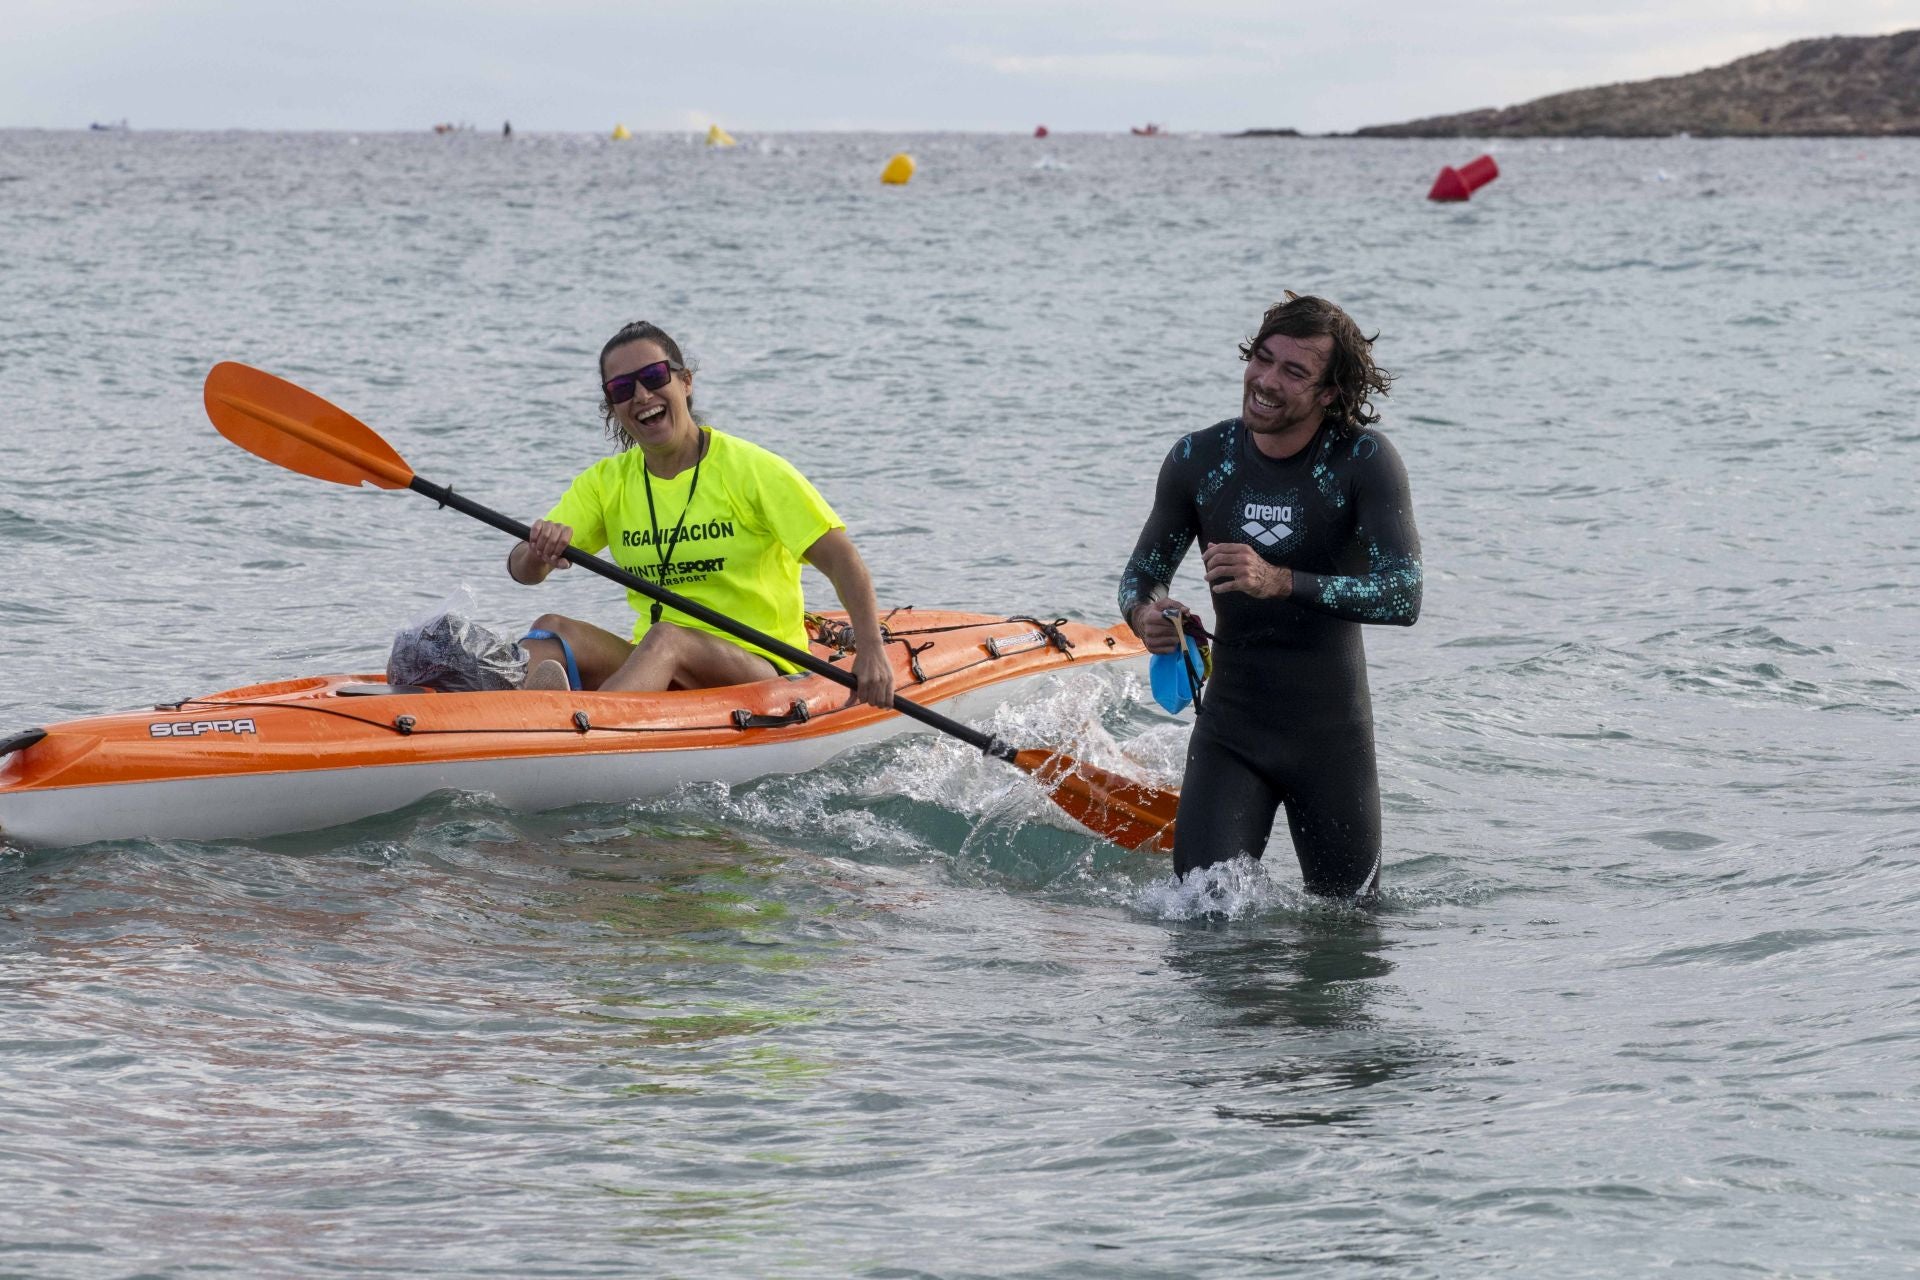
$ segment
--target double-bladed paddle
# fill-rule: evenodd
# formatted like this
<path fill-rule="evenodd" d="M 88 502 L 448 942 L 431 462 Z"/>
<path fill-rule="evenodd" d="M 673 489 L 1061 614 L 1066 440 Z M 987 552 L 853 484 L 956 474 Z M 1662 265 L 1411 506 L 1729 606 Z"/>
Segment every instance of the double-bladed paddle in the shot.
<path fill-rule="evenodd" d="M 216 429 L 234 444 L 292 471 L 345 485 L 411 490 L 525 541 L 529 527 L 418 475 L 380 435 L 328 401 L 278 377 L 239 363 L 223 362 L 210 371 L 205 387 L 205 406 Z M 1124 848 L 1170 847 L 1179 794 L 1142 785 L 1055 751 L 1020 749 L 896 694 L 893 710 L 956 738 L 1037 778 L 1064 811 L 1088 829 Z M 851 673 L 571 546 L 565 559 L 849 689 L 857 683 Z"/>

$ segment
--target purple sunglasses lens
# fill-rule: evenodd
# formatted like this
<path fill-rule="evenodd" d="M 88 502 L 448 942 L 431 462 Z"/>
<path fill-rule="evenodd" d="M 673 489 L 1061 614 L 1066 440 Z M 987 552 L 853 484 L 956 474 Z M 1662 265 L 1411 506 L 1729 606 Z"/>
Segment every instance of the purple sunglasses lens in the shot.
<path fill-rule="evenodd" d="M 611 404 L 624 404 L 634 396 L 636 385 L 655 392 L 664 387 L 671 380 L 672 368 L 670 362 L 662 361 L 644 367 L 630 374 L 620 375 L 603 383 L 603 390 Z"/>

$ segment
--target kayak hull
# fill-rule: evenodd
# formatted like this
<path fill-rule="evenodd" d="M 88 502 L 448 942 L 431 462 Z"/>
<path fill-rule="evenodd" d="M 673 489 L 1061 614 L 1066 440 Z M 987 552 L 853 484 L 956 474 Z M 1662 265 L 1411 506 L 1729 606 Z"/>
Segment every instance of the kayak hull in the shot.
<path fill-rule="evenodd" d="M 176 704 L 48 726 L 44 737 L 0 758 L 0 836 L 12 844 L 53 847 L 129 838 L 202 840 L 257 837 L 320 829 L 396 810 L 440 791 L 478 793 L 508 807 L 527 811 L 649 798 L 699 781 L 732 784 L 815 768 L 843 753 L 923 726 L 890 710 L 844 706 L 847 690 L 818 676 L 798 675 L 723 689 L 635 695 L 561 691 L 472 693 L 386 692 L 376 676 L 337 675 L 243 687 Z M 899 694 L 957 719 L 983 715 L 1042 678 L 1092 665 L 1144 657 L 1131 632 L 930 611 L 897 611 L 889 621 Z M 812 651 L 830 660 L 836 651 L 816 641 Z"/>

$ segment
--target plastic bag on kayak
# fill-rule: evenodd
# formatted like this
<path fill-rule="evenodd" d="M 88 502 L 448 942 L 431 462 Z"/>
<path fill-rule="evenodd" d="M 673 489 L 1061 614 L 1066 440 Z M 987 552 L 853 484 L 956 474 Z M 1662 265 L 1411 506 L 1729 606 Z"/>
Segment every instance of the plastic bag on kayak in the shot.
<path fill-rule="evenodd" d="M 518 643 L 472 620 L 478 606 L 469 588 L 462 586 L 436 609 L 395 633 L 385 675 L 389 684 L 423 686 L 446 692 L 496 691 L 520 688 L 527 674 L 528 656 Z"/>

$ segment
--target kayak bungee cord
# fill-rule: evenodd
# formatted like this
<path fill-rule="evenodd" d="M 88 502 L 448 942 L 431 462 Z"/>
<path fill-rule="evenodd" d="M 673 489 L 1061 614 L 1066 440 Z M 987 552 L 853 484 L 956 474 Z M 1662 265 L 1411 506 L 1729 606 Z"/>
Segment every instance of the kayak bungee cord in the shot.
<path fill-rule="evenodd" d="M 775 727 L 771 725 L 747 725 L 736 720 L 717 724 L 632 726 L 595 724 L 581 711 L 574 711 L 567 726 L 482 726 L 466 728 L 421 728 L 413 715 L 402 715 L 390 720 L 374 719 L 307 702 L 270 700 L 228 700 L 213 698 L 188 698 L 175 702 L 156 704 L 156 710 L 183 710 L 188 707 L 241 708 L 268 708 L 324 715 L 405 736 L 457 735 L 486 736 L 608 733 L 617 734 L 676 733 L 710 731 L 735 731 L 750 727 Z M 822 718 L 855 708 L 839 707 L 807 714 L 809 719 Z M 742 709 L 734 714 L 751 714 Z M 795 719 L 784 723 L 802 723 Z"/>
<path fill-rule="evenodd" d="M 797 699 L 787 714 L 774 717 L 737 708 L 725 723 L 652 725 L 610 725 L 590 722 L 581 711 L 573 711 L 567 726 L 479 726 L 460 728 L 421 727 L 417 716 L 406 715 L 390 720 L 376 719 L 301 700 L 229 699 L 214 697 L 192 697 L 155 704 L 155 710 L 181 711 L 189 707 L 230 708 L 276 708 L 328 716 L 402 735 L 469 735 L 476 736 L 605 733 L 671 733 L 775 728 L 838 715 L 858 708 L 840 705 L 816 711 Z M 892 633 L 890 640 L 909 634 L 932 634 L 1035 621 L 1020 615 L 997 622 L 992 620 Z M 806 615 L 806 623 L 816 631 L 821 646 L 831 645 L 847 625 L 816 615 Z M 943 677 L 1012 656 L 990 652 L 986 657 L 939 672 Z M 917 678 L 923 682 L 928 678 L 919 669 L 917 651 L 903 639 L 898 641 L 906 646 Z M 832 663 L 849 650 L 842 649 L 825 660 Z M 1063 651 L 1071 651 L 1071 644 L 1062 636 L 1059 641 Z"/>
<path fill-rule="evenodd" d="M 942 674 L 951 674 L 1009 656 L 1017 651 L 1010 646 L 1015 642 L 1030 639 L 1042 644 L 1050 644 L 1070 660 L 1074 658 L 1074 646 L 1062 630 L 1068 619 L 1059 618 L 1050 623 L 1025 615 L 1010 615 L 1003 622 L 1029 624 L 1036 628 L 1034 632 L 1019 637 L 990 637 L 985 646 L 988 655 L 971 663 L 949 668 Z M 913 610 L 914 606 L 902 606 L 891 611 L 880 623 L 884 643 L 900 643 L 906 651 L 910 671 L 916 683 L 925 683 L 929 678 L 920 665 L 919 655 L 934 647 L 932 640 L 916 647 L 907 637 L 946 634 L 1003 624 L 989 620 L 930 627 L 895 629 L 887 625 L 898 612 Z M 814 630 L 817 643 L 835 650 L 824 660 L 835 663 L 855 650 L 851 625 L 806 612 L 803 617 L 806 624 Z M 1115 642 L 1109 637 L 1106 644 L 1111 648 Z"/>

